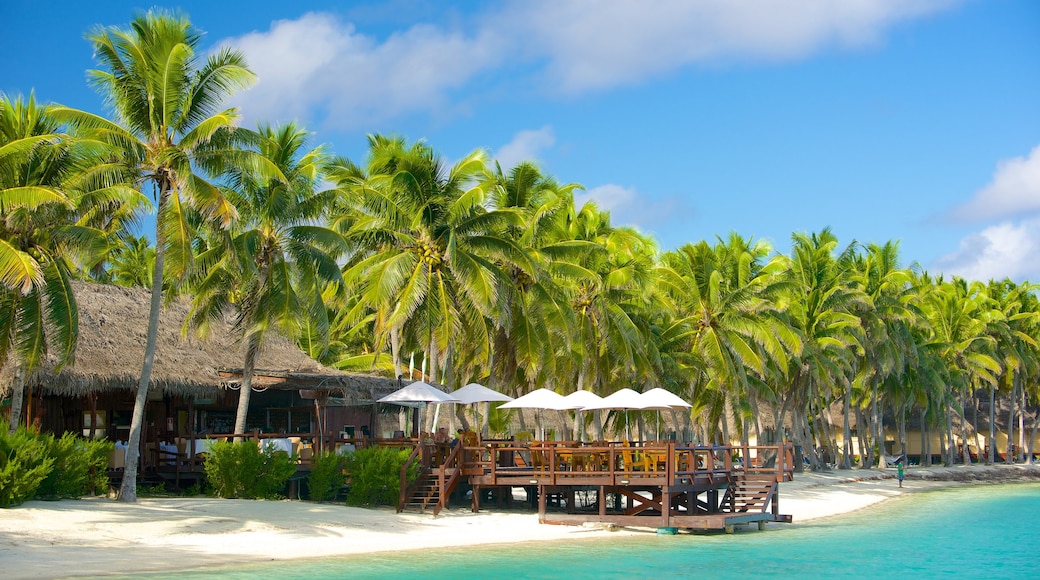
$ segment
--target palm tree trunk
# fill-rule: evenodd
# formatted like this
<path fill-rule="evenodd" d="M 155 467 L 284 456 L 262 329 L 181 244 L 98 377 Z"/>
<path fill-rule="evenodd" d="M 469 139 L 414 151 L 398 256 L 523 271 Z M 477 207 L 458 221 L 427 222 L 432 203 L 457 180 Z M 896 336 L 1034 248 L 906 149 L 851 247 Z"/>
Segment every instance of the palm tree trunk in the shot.
<path fill-rule="evenodd" d="M 962 416 L 961 422 L 962 460 L 964 465 L 971 465 L 970 451 L 968 443 L 967 430 L 967 423 Z"/>
<path fill-rule="evenodd" d="M 954 440 L 952 418 L 953 412 L 952 403 L 947 403 L 945 411 L 946 411 L 946 429 L 945 438 L 946 446 L 944 450 L 944 465 L 948 467 L 953 465 L 955 449 Z"/>
<path fill-rule="evenodd" d="M 1005 462 L 1009 464 L 1013 463 L 1014 459 L 1012 453 L 1012 447 L 1014 439 L 1014 429 L 1015 401 L 1017 397 L 1018 388 L 1019 384 L 1018 373 L 1013 374 L 1013 389 L 1010 401 L 1008 416 L 1007 449 L 1006 447 Z"/>
<path fill-rule="evenodd" d="M 871 425 L 871 431 L 874 444 L 867 447 L 867 451 L 868 455 L 863 462 L 863 467 L 875 465 L 875 458 L 873 456 L 875 445 L 878 450 L 878 455 L 876 464 L 880 468 L 886 467 L 882 424 L 879 413 L 878 388 L 879 381 L 875 378 L 872 378 Z"/>
<path fill-rule="evenodd" d="M 394 372 L 394 378 L 400 377 L 402 373 L 400 362 L 400 328 L 396 325 L 390 329 L 390 338 L 391 354 Z M 411 378 L 412 377 L 408 377 L 410 382 Z"/>
<path fill-rule="evenodd" d="M 155 260 L 150 300 L 149 318 L 145 352 L 139 384 L 135 400 L 127 446 L 125 468 L 118 495 L 118 501 L 133 503 L 137 501 L 136 486 L 140 443 L 151 373 L 153 369 L 161 307 L 164 273 L 165 235 L 161 225 L 172 189 L 172 184 L 165 182 L 160 185 L 160 198 L 157 213 Z"/>
<path fill-rule="evenodd" d="M 990 388 L 989 415 L 989 435 L 987 443 L 987 465 L 992 465 L 995 461 L 995 393 L 996 387 L 991 383 Z"/>
<path fill-rule="evenodd" d="M 922 407 L 920 410 L 921 447 L 921 451 L 920 466 L 930 466 L 931 464 L 930 438 L 926 421 L 926 410 Z"/>
<path fill-rule="evenodd" d="M 1019 404 L 1018 423 L 1019 441 L 1016 448 L 1016 460 L 1022 460 L 1025 447 L 1025 432 L 1024 417 L 1026 410 L 1025 388 L 1021 388 L 1019 394 Z"/>
<path fill-rule="evenodd" d="M 22 410 L 24 397 L 25 377 L 25 365 L 19 360 L 15 362 L 14 370 L 14 374 L 11 385 L 11 402 L 9 422 L 9 432 L 12 434 L 16 432 L 19 426 Z"/>
<path fill-rule="evenodd" d="M 252 384 L 256 361 L 259 351 L 261 339 L 259 333 L 252 333 L 248 337 L 244 360 L 241 387 L 239 391 L 239 397 L 234 430 L 236 435 L 246 433 L 248 412 L 252 388 Z M 242 437 L 235 437 L 236 444 L 242 442 Z"/>
<path fill-rule="evenodd" d="M 846 386 L 843 404 L 844 404 L 843 435 L 843 443 L 842 448 L 843 456 L 841 469 L 851 469 L 852 465 L 851 458 L 852 452 L 850 419 L 851 411 L 852 381 L 846 379 Z"/>

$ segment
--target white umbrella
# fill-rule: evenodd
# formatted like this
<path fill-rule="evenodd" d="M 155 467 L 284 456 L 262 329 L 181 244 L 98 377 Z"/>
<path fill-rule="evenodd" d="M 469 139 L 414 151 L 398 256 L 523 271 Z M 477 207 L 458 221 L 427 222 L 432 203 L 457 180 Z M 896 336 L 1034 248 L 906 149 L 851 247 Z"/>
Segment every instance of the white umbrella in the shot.
<path fill-rule="evenodd" d="M 584 407 L 585 410 L 611 409 L 618 410 L 643 409 L 644 405 L 639 393 L 631 389 L 623 388 L 602 399 L 602 401 Z M 626 436 L 628 436 L 628 424 L 626 415 Z"/>
<path fill-rule="evenodd" d="M 440 390 L 422 381 L 418 381 L 413 383 L 379 399 L 377 402 L 395 404 L 405 406 L 418 406 L 421 408 L 427 403 L 439 404 L 453 402 L 459 402 L 459 399 L 455 398 Z"/>
<path fill-rule="evenodd" d="M 487 413 L 484 415 L 485 423 L 490 413 L 490 403 L 498 401 L 512 402 L 513 398 L 493 390 L 477 383 L 470 383 L 465 386 L 451 393 L 451 396 L 458 399 L 463 404 L 474 404 L 484 402 L 488 403 Z"/>
<path fill-rule="evenodd" d="M 570 408 L 567 402 L 563 396 L 548 389 L 540 388 L 504 404 L 498 407 L 507 409 L 518 408 L 548 409 L 557 410 L 565 410 Z M 538 415 L 539 422 L 540 438 L 544 440 L 544 428 L 542 424 L 542 416 L 540 411 Z"/>
<path fill-rule="evenodd" d="M 658 439 L 660 439 L 659 426 L 660 428 L 660 410 L 665 409 L 688 408 L 693 406 L 673 393 L 662 388 L 655 388 L 641 394 L 640 397 L 644 405 L 642 408 L 657 410 L 657 427 Z"/>
<path fill-rule="evenodd" d="M 575 409 L 578 415 L 575 426 L 575 430 L 577 431 L 576 438 L 581 440 L 584 429 L 580 429 L 581 419 L 581 415 L 587 406 L 601 402 L 603 398 L 593 392 L 585 390 L 578 390 L 564 397 L 568 403 L 570 409 Z"/>
<path fill-rule="evenodd" d="M 476 383 L 471 383 L 449 394 L 461 403 L 468 404 L 483 402 L 505 401 L 506 402 L 515 400 L 513 398 Z"/>

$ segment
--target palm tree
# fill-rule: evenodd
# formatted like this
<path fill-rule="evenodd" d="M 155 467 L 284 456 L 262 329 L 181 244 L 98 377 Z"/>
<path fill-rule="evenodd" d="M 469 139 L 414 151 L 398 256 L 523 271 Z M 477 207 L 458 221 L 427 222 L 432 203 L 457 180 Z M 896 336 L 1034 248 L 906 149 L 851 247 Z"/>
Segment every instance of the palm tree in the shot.
<path fill-rule="evenodd" d="M 141 236 L 128 235 L 119 239 L 120 243 L 111 253 L 109 260 L 110 265 L 107 271 L 112 283 L 122 286 L 151 288 L 153 275 L 156 250 L 147 237 Z"/>
<path fill-rule="evenodd" d="M 817 234 L 794 234 L 791 256 L 777 256 L 765 269 L 786 279 L 789 283 L 778 302 L 803 340 L 801 355 L 792 357 L 785 373 L 789 382 L 783 406 L 777 424 L 782 426 L 786 412 L 790 411 L 795 443 L 802 446 L 814 470 L 823 465 L 815 450 L 814 441 L 818 438 L 830 448 L 835 448 L 829 422 L 821 419 L 839 389 L 845 397 L 851 396 L 851 376 L 857 351 L 861 349 L 862 337 L 859 319 L 851 312 L 866 299 L 851 278 L 855 248 L 852 244 L 835 256 L 838 241 L 828 227 Z M 809 421 L 811 416 L 814 420 L 812 430 Z"/>
<path fill-rule="evenodd" d="M 71 285 L 76 259 L 88 266 L 100 261 L 106 245 L 104 232 L 79 223 L 94 201 L 102 199 L 117 200 L 127 194 L 126 189 L 96 174 L 84 177 L 102 149 L 58 132 L 61 125 L 31 95 L 27 101 L 0 96 L 0 262 L 0 362 L 14 355 L 15 370 L 9 428 L 13 431 L 19 425 L 25 376 L 42 364 L 47 353 L 54 355 L 58 368 L 73 360 L 78 334 L 78 313 Z"/>
<path fill-rule="evenodd" d="M 55 114 L 79 127 L 90 130 L 123 148 L 126 162 L 142 185 L 149 184 L 157 200 L 155 265 L 152 279 L 149 324 L 145 353 L 129 434 L 127 462 L 119 494 L 120 501 L 136 502 L 136 480 L 141 431 L 154 357 L 165 270 L 176 276 L 184 276 L 193 260 L 191 242 L 195 231 L 188 214 L 196 209 L 204 218 L 226 228 L 236 216 L 235 209 L 216 186 L 207 181 L 196 169 L 220 166 L 230 159 L 278 173 L 254 157 L 235 150 L 233 137 L 237 115 L 234 109 L 219 110 L 222 99 L 255 81 L 241 53 L 226 47 L 213 52 L 203 61 L 199 50 L 202 37 L 185 16 L 155 9 L 132 19 L 129 29 L 99 28 L 87 35 L 102 69 L 90 71 L 89 76 L 114 111 L 118 122 L 58 106 Z"/>
<path fill-rule="evenodd" d="M 914 345 L 910 325 L 914 315 L 908 306 L 913 293 L 911 272 L 899 267 L 898 243 L 889 242 L 883 245 L 871 244 L 866 247 L 866 253 L 855 257 L 856 276 L 869 300 L 857 313 L 864 333 L 863 351 L 858 365 L 857 380 L 866 386 L 870 408 L 870 444 L 865 446 L 864 466 L 873 465 L 875 448 L 879 450 L 877 459 L 881 468 L 885 466 L 883 415 L 880 397 L 880 385 L 890 377 L 899 378 L 906 366 L 906 361 Z M 849 422 L 850 409 L 845 410 L 845 451 L 846 465 L 851 452 Z M 860 428 L 861 443 L 866 437 L 866 431 Z"/>
<path fill-rule="evenodd" d="M 997 342 L 988 334 L 989 324 L 1004 317 L 986 293 L 985 286 L 978 282 L 969 284 L 959 278 L 947 283 L 940 279 L 933 290 L 924 296 L 923 312 L 928 321 L 931 332 L 930 342 L 934 342 L 948 370 L 947 394 L 945 398 L 946 436 L 949 445 L 945 460 L 947 465 L 952 464 L 954 454 L 952 416 L 962 412 L 954 410 L 954 402 L 961 401 L 957 408 L 963 410 L 963 402 L 972 386 L 995 383 L 1000 370 L 1000 363 L 992 356 Z M 966 444 L 964 450 L 965 463 L 970 463 Z"/>
<path fill-rule="evenodd" d="M 557 375 L 557 352 L 566 349 L 566 340 L 574 323 L 573 313 L 566 295 L 561 291 L 567 275 L 566 268 L 556 268 L 565 260 L 578 261 L 582 256 L 600 249 L 595 243 L 570 239 L 565 227 L 565 217 L 573 207 L 573 191 L 581 186 L 574 184 L 561 185 L 550 177 L 544 176 L 534 164 L 525 162 L 517 165 L 506 174 L 496 163 L 495 171 L 487 174 L 484 180 L 491 208 L 518 212 L 522 216 L 523 224 L 506 227 L 500 234 L 516 243 L 529 255 L 534 268 L 532 272 L 511 263 L 501 265 L 509 275 L 508 284 L 502 288 L 502 306 L 496 318 L 488 321 L 491 326 L 493 359 L 490 372 L 493 382 L 520 395 L 521 388 L 535 383 L 541 375 Z"/>
<path fill-rule="evenodd" d="M 317 224 L 331 203 L 332 192 L 315 192 L 325 155 L 320 148 L 305 151 L 307 133 L 291 123 L 278 127 L 261 126 L 257 132 L 256 151 L 279 169 L 285 181 L 238 168 L 227 168 L 232 187 L 228 194 L 241 215 L 227 243 L 218 245 L 198 256 L 201 273 L 188 323 L 206 334 L 211 321 L 222 317 L 233 308 L 237 310 L 236 329 L 241 332 L 246 345 L 235 430 L 235 434 L 244 434 L 255 365 L 267 332 L 277 326 L 288 336 L 300 335 L 300 320 L 309 320 L 312 328 L 323 328 L 327 338 L 328 321 L 321 291 L 329 284 L 341 285 L 342 281 L 336 258 L 343 250 L 342 238 L 332 230 Z"/>
<path fill-rule="evenodd" d="M 502 304 L 500 290 L 508 277 L 501 264 L 514 263 L 528 271 L 532 269 L 522 248 L 497 233 L 508 224 L 520 224 L 520 215 L 511 211 L 485 208 L 486 192 L 477 181 L 485 168 L 485 153 L 476 150 L 447 170 L 428 145 L 421 142 L 408 146 L 403 139 L 370 135 L 369 161 L 364 171 L 348 166 L 335 177 L 343 193 L 341 222 L 348 242 L 357 250 L 343 273 L 347 284 L 358 284 L 363 291 L 352 319 L 357 321 L 375 311 L 375 344 L 383 345 L 389 333 L 396 372 L 399 364 L 398 339 L 405 334 L 428 355 L 431 370 L 439 371 L 456 341 L 464 339 L 472 344 L 490 344 L 484 319 L 493 317 Z"/>
<path fill-rule="evenodd" d="M 769 246 L 762 243 L 754 244 L 733 234 L 728 243 L 720 241 L 713 247 L 706 242 L 685 245 L 663 256 L 659 279 L 672 295 L 677 317 L 672 323 L 685 325 L 689 334 L 688 347 L 703 364 L 701 390 L 710 411 L 709 423 L 716 424 L 721 420 L 725 432 L 726 419 L 724 409 L 747 409 L 751 403 L 751 372 L 764 379 L 769 361 L 786 368 L 789 352 L 797 353 L 801 346 L 799 337 L 780 315 L 771 299 L 776 290 L 776 279 L 763 275 L 761 262 L 769 252 Z M 737 423 L 746 442 L 748 434 L 744 426 L 746 413 L 740 413 Z"/>

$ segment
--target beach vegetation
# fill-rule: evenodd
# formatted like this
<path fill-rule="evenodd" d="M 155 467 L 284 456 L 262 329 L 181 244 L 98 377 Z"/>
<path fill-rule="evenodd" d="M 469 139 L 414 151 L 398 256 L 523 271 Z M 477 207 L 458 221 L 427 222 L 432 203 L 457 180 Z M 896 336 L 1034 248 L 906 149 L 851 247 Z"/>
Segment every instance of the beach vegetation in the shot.
<path fill-rule="evenodd" d="M 53 460 L 53 467 L 36 492 L 36 497 L 42 499 L 76 498 L 107 493 L 109 482 L 107 472 L 109 457 L 114 448 L 114 443 L 104 440 L 92 440 L 77 436 L 71 433 L 66 433 L 59 438 L 49 434 L 38 434 L 38 439 L 44 443 L 46 455 Z"/>
<path fill-rule="evenodd" d="M 341 489 L 347 483 L 347 468 L 348 460 L 343 454 L 326 450 L 315 457 L 307 480 L 310 500 L 320 502 L 334 500 Z"/>
<path fill-rule="evenodd" d="M 268 446 L 262 449 L 254 440 L 241 442 L 218 442 L 213 444 L 204 461 L 204 469 L 208 486 L 214 496 L 226 498 L 255 499 L 272 499 L 278 497 L 291 476 L 295 473 L 297 468 L 296 457 Z"/>
<path fill-rule="evenodd" d="M 370 446 L 346 454 L 347 460 L 346 470 L 349 475 L 349 490 L 346 501 L 347 505 L 358 506 L 396 505 L 399 500 L 400 488 L 400 473 L 410 454 L 410 449 Z M 406 483 L 411 484 L 420 476 L 420 465 L 414 462 L 406 476 Z"/>
<path fill-rule="evenodd" d="M 34 498 L 37 491 L 54 467 L 54 458 L 47 456 L 47 444 L 35 434 L 23 429 L 19 429 L 12 433 L 0 429 L 0 506 L 5 508 L 19 505 Z"/>

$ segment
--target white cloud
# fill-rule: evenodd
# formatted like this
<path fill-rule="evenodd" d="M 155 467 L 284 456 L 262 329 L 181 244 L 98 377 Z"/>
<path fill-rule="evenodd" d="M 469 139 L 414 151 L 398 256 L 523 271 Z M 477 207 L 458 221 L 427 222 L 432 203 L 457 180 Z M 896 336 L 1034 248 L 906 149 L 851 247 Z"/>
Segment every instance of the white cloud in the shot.
<path fill-rule="evenodd" d="M 764 60 L 769 61 L 798 58 L 830 46 L 859 46 L 878 42 L 887 28 L 898 22 L 930 14 L 956 3 L 952 0 L 737 0 L 658 0 L 651 3 L 620 0 L 580 1 L 541 0 L 514 2 L 499 21 L 509 25 L 531 55 L 548 60 L 549 73 L 566 93 L 635 83 L 693 63 L 738 59 Z"/>
<path fill-rule="evenodd" d="M 555 134 L 551 126 L 545 126 L 536 130 L 523 130 L 518 132 L 511 141 L 497 149 L 494 156 L 504 171 L 508 172 L 511 168 L 523 161 L 538 161 L 542 152 L 552 147 L 556 141 Z"/>
<path fill-rule="evenodd" d="M 936 268 L 945 274 L 956 275 L 969 280 L 987 281 L 991 279 L 1002 279 L 1006 277 L 1018 282 L 1029 280 L 1035 281 L 1040 280 L 1040 219 L 1030 219 L 1017 224 L 1007 222 L 987 228 L 962 239 L 958 250 L 939 259 L 936 264 Z"/>
<path fill-rule="evenodd" d="M 954 218 L 963 221 L 980 221 L 1032 214 L 1040 211 L 1040 146 L 1036 146 L 1026 157 L 1018 157 L 999 162 L 995 173 L 990 183 L 975 194 L 971 200 L 950 212 Z"/>
<path fill-rule="evenodd" d="M 354 127 L 421 110 L 429 110 L 443 105 L 447 93 L 464 85 L 476 74 L 498 63 L 502 52 L 498 40 L 479 30 L 474 37 L 425 25 L 417 25 L 380 41 L 357 32 L 352 24 L 339 22 L 335 16 L 311 12 L 298 19 L 275 21 L 269 30 L 226 40 L 246 53 L 249 64 L 259 77 L 258 84 L 236 98 L 248 118 L 277 119 L 293 117 L 339 127 Z"/>
<path fill-rule="evenodd" d="M 357 127 L 406 114 L 450 108 L 453 90 L 475 94 L 496 84 L 492 72 L 511 73 L 510 81 L 557 91 L 575 93 L 637 83 L 694 63 L 741 59 L 770 60 L 799 58 L 832 46 L 857 46 L 877 42 L 891 25 L 938 11 L 960 0 L 661 0 L 651 3 L 616 0 L 514 0 L 503 7 L 473 15 L 465 22 L 453 21 L 455 28 L 420 23 L 381 39 L 364 34 L 330 14 L 309 13 L 297 19 L 275 21 L 269 29 L 226 40 L 244 50 L 260 79 L 257 85 L 236 98 L 247 118 L 277 120 L 294 117 L 313 125 Z"/>

